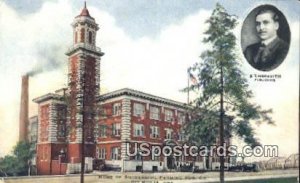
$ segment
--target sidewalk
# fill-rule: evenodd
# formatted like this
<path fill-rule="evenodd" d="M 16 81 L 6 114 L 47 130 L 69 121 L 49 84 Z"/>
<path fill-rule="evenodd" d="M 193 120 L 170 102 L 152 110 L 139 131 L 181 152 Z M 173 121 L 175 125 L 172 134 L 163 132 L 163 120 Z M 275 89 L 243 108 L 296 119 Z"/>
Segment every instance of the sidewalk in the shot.
<path fill-rule="evenodd" d="M 162 172 L 152 173 L 148 172 L 144 173 L 136 172 L 127 172 L 123 173 L 119 172 L 93 172 L 95 173 L 85 175 L 85 183 L 152 183 L 205 183 L 219 183 L 219 172 L 191 173 L 193 172 Z M 246 183 L 253 182 L 268 182 L 273 179 L 279 178 L 280 182 L 289 183 L 296 183 L 299 176 L 298 169 L 292 170 L 279 170 L 256 172 L 225 172 L 225 177 L 226 183 L 238 183 L 246 181 Z M 78 183 L 80 179 L 80 174 L 70 175 L 36 176 L 12 177 L 4 178 L 5 183 L 41 183 L 39 182 L 48 183 L 61 183 L 65 182 L 70 183 Z M 0 183 L 4 182 L 0 178 Z"/>

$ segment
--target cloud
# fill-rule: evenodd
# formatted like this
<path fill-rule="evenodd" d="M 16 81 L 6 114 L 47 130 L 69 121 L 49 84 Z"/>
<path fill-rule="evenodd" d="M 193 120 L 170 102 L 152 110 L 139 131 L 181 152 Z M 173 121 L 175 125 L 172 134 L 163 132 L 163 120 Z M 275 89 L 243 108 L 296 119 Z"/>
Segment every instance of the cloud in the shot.
<path fill-rule="evenodd" d="M 170 25 L 161 31 L 160 35 L 153 39 L 147 37 L 143 37 L 139 39 L 132 40 L 122 33 L 113 38 L 108 35 L 115 31 L 108 29 L 117 27 L 108 27 L 103 23 L 103 27 L 99 34 L 104 35 L 98 39 L 107 39 L 105 35 L 111 38 L 108 45 L 103 44 L 102 49 L 106 53 L 102 60 L 102 84 L 113 90 L 124 87 L 129 87 L 134 88 L 169 98 L 175 98 L 185 102 L 186 95 L 177 91 L 187 86 L 187 80 L 186 71 L 187 67 L 196 62 L 197 62 L 202 48 L 201 43 L 202 37 L 202 33 L 206 28 L 203 21 L 211 14 L 207 11 L 202 10 L 197 13 L 185 18 L 181 23 Z M 114 72 L 109 72 L 111 70 Z"/>
<path fill-rule="evenodd" d="M 0 49 L 0 66 L 1 70 L 0 75 L 1 94 L 0 111 L 1 115 L 0 134 L 0 139 L 4 139 L 1 144 L 2 153 L 8 153 L 18 138 L 18 126 L 20 95 L 21 75 L 29 72 L 33 73 L 46 72 L 46 73 L 34 78 L 30 78 L 30 100 L 34 97 L 47 93 L 61 87 L 66 80 L 66 73 L 62 73 L 66 68 L 67 57 L 63 55 L 70 43 L 72 35 L 68 36 L 72 31 L 70 27 L 70 22 L 73 15 L 71 7 L 66 1 L 60 1 L 57 3 L 44 3 L 41 9 L 37 13 L 28 15 L 20 15 L 4 3 L 1 6 L 0 22 L 1 26 Z M 30 102 L 30 113 L 31 115 L 37 112 L 37 105 Z M 71 18 L 60 18 L 65 16 Z M 37 79 L 40 82 L 36 83 Z"/>

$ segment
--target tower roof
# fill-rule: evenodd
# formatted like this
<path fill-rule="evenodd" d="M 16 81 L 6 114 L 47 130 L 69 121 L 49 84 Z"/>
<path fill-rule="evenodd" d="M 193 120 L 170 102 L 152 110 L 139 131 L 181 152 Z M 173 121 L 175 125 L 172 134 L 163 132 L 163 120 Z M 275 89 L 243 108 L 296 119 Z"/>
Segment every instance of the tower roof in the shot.
<path fill-rule="evenodd" d="M 84 3 L 84 7 L 81 12 L 80 15 L 79 15 L 76 17 L 82 16 L 86 16 L 91 18 L 94 19 L 94 18 L 90 16 L 89 12 L 86 6 L 86 0 Z"/>

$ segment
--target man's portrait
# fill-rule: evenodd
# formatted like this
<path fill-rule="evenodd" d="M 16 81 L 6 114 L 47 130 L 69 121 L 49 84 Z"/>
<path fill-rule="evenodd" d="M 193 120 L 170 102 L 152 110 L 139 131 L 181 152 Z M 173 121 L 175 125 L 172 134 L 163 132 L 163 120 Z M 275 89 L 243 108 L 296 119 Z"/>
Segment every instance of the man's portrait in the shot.
<path fill-rule="evenodd" d="M 290 36 L 290 32 L 288 24 L 284 16 L 278 9 L 273 6 L 269 5 L 264 5 L 256 8 L 248 15 L 244 22 L 242 29 L 242 42 L 243 52 L 245 57 L 250 65 L 256 69 L 262 71 L 270 71 L 278 67 L 284 60 L 288 52 L 289 48 Z"/>

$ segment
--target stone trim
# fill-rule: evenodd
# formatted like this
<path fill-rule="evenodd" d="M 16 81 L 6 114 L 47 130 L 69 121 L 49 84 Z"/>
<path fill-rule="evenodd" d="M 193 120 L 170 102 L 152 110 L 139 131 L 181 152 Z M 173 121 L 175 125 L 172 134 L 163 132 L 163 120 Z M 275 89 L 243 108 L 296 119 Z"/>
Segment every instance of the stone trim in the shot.
<path fill-rule="evenodd" d="M 57 141 L 57 109 L 55 104 L 53 103 L 51 103 L 49 107 L 49 130 L 48 141 L 51 143 L 53 143 Z"/>
<path fill-rule="evenodd" d="M 33 102 L 40 103 L 47 101 L 52 99 L 53 100 L 61 101 L 63 97 L 63 96 L 56 94 L 52 93 L 48 93 L 48 94 L 43 95 L 32 100 Z"/>
<path fill-rule="evenodd" d="M 116 101 L 126 99 L 128 99 L 144 103 L 148 105 L 152 105 L 156 106 L 161 107 L 162 111 L 160 112 L 164 113 L 164 108 L 166 108 L 178 111 L 179 112 L 185 112 L 185 108 L 178 107 L 169 105 L 162 103 L 157 102 L 148 100 L 146 99 L 142 99 L 138 97 L 137 97 L 122 95 L 123 96 L 118 96 L 114 98 L 111 98 L 104 100 L 99 101 L 98 104 L 102 105 L 106 103 L 110 103 Z M 147 111 L 149 109 L 148 107 Z"/>
<path fill-rule="evenodd" d="M 169 99 L 164 98 L 149 94 L 139 91 L 127 88 L 125 88 L 123 89 L 118 90 L 105 94 L 104 94 L 99 97 L 99 101 L 105 101 L 108 99 L 109 99 L 121 96 L 125 96 L 132 97 L 136 99 L 142 99 L 148 101 L 152 101 L 156 103 L 163 104 L 168 105 L 166 106 L 171 106 L 175 107 L 180 108 L 183 110 L 186 108 L 185 104 L 180 102 L 179 102 Z"/>
<path fill-rule="evenodd" d="M 37 143 L 40 143 L 41 141 L 41 137 L 40 139 L 41 135 L 41 107 L 40 106 L 42 105 L 39 105 L 38 108 L 38 134 Z"/>
<path fill-rule="evenodd" d="M 76 116 L 76 138 L 75 142 L 80 143 L 82 142 L 82 130 L 83 120 L 83 116 L 80 111 L 84 110 L 83 109 L 83 104 L 81 100 L 83 100 L 83 86 L 81 82 L 83 78 L 82 77 L 84 72 L 85 62 L 84 62 L 86 58 L 85 54 L 80 54 L 78 55 L 79 61 L 78 59 L 77 81 L 78 83 L 76 87 L 77 91 L 76 100 L 77 111 Z"/>
<path fill-rule="evenodd" d="M 131 128 L 131 117 L 130 119 L 131 113 L 131 101 L 128 99 L 123 99 L 122 102 L 122 112 L 121 129 L 121 138 L 122 142 L 121 147 L 121 159 L 128 159 L 128 157 L 126 154 L 126 145 L 125 141 L 128 140 L 130 140 Z"/>
<path fill-rule="evenodd" d="M 103 141 L 97 142 L 98 145 L 105 144 L 110 144 L 113 143 L 111 144 L 115 143 L 119 143 L 123 141 L 120 140 L 116 140 L 112 141 Z"/>

